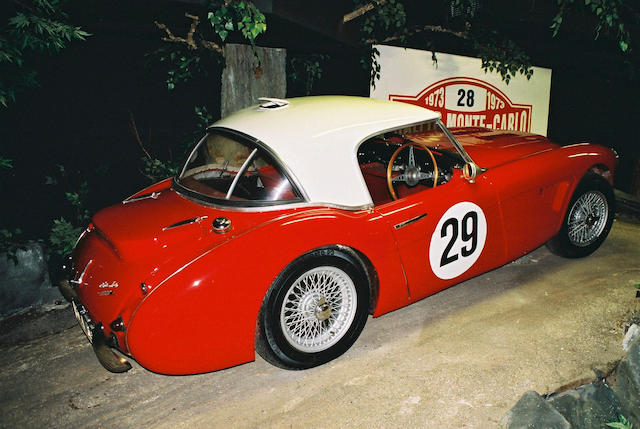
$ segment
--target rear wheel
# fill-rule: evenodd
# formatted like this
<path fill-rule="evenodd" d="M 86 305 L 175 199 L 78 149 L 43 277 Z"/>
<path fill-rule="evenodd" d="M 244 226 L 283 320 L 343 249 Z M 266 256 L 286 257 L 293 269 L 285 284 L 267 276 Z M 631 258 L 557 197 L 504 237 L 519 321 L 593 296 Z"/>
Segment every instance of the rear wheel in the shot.
<path fill-rule="evenodd" d="M 280 367 L 292 369 L 304 369 L 323 364 L 343 354 L 357 339 L 365 324 L 368 316 L 369 288 L 366 276 L 359 263 L 348 254 L 335 249 L 320 249 L 302 256 L 288 266 L 275 281 L 265 297 L 259 314 L 256 349 L 264 359 Z"/>
<path fill-rule="evenodd" d="M 594 173 L 587 173 L 579 183 L 571 199 L 561 228 L 557 235 L 545 244 L 554 253 L 564 257 L 575 258 L 587 256 L 599 248 L 607 236 L 611 228 L 613 220 L 615 199 L 610 185 L 605 179 Z"/>

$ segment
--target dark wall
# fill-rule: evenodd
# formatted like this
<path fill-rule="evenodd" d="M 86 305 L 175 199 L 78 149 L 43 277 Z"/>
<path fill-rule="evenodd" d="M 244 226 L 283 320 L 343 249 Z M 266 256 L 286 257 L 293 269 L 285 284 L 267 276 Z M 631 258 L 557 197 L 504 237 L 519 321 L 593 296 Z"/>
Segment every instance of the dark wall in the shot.
<path fill-rule="evenodd" d="M 155 2 L 94 1 L 70 3 L 70 21 L 93 34 L 84 42 L 76 42 L 56 56 L 42 58 L 38 64 L 40 88 L 24 91 L 8 109 L 0 110 L 1 156 L 12 159 L 14 168 L 0 173 L 2 199 L 11 202 L 3 208 L 0 228 L 23 228 L 31 238 L 46 236 L 53 218 L 64 216 L 68 219 L 73 218 L 74 210 L 66 201 L 64 193 L 77 190 L 81 181 L 87 181 L 90 189 L 88 205 L 92 212 L 102 207 L 119 201 L 148 184 L 149 180 L 140 173 L 142 152 L 130 128 L 130 116 L 134 117 L 141 137 L 150 154 L 163 158 L 168 157 L 173 147 L 195 123 L 193 105 L 207 105 L 215 115 L 219 115 L 220 70 L 213 69 L 209 75 L 189 88 L 179 88 L 171 92 L 167 90 L 164 72 L 145 55 L 162 45 L 160 31 L 152 24 L 155 19 L 188 28 L 189 21 L 183 17 L 183 10 L 171 13 L 172 4 Z M 59 186 L 45 185 L 45 175 L 59 180 Z M 64 178 L 56 165 L 63 165 L 66 170 Z"/>
<path fill-rule="evenodd" d="M 164 72 L 157 64 L 150 63 L 145 55 L 163 45 L 160 32 L 153 23 L 154 19 L 166 23 L 179 35 L 186 34 L 190 21 L 184 17 L 184 5 L 159 1 L 96 0 L 91 2 L 77 0 L 69 3 L 70 20 L 93 34 L 86 42 L 77 42 L 57 56 L 41 59 L 39 79 L 42 87 L 24 92 L 15 104 L 0 111 L 1 155 L 14 160 L 14 168 L 0 172 L 0 191 L 4 202 L 1 214 L 0 228 L 22 227 L 32 237 L 45 237 L 54 217 L 72 217 L 74 209 L 65 200 L 64 192 L 76 190 L 81 181 L 88 181 L 90 192 L 88 207 L 92 211 L 119 201 L 150 182 L 140 172 L 143 153 L 130 129 L 130 114 L 134 117 L 146 149 L 162 159 L 172 155 L 175 147 L 195 125 L 194 105 L 206 105 L 215 116 L 219 116 L 220 96 L 220 65 L 212 66 L 209 75 L 174 91 L 167 91 Z M 629 191 L 632 156 L 639 156 L 638 131 L 638 79 L 632 84 L 626 71 L 596 52 L 574 49 L 577 45 L 569 44 L 552 49 L 538 48 L 533 63 L 553 68 L 549 136 L 561 144 L 587 140 L 614 146 L 622 156 L 615 184 L 621 189 Z M 361 68 L 358 51 L 321 36 L 316 39 L 310 34 L 292 26 L 277 29 L 278 20 L 269 21 L 276 38 L 263 40 L 266 46 L 285 46 L 287 30 L 296 36 L 296 44 L 287 52 L 287 56 L 317 52 L 329 54 L 329 59 L 323 60 L 323 77 L 314 87 L 313 94 L 330 94 L 369 95 L 368 73 Z M 45 176 L 59 177 L 61 184 L 56 186 L 45 185 Z M 66 166 L 66 178 L 62 179 L 56 165 Z M 292 88 L 288 95 L 302 95 L 299 89 Z M 552 43 L 541 38 L 541 43 Z"/>
<path fill-rule="evenodd" d="M 620 63 L 603 61 L 602 57 L 574 54 L 567 58 L 575 61 L 559 61 L 553 69 L 548 136 L 559 143 L 564 144 L 586 141 L 600 144 L 614 148 L 620 156 L 615 178 L 615 187 L 629 193 L 633 174 L 633 160 L 640 157 L 640 109 L 637 100 L 640 95 L 639 79 L 631 80 L 628 71 Z"/>

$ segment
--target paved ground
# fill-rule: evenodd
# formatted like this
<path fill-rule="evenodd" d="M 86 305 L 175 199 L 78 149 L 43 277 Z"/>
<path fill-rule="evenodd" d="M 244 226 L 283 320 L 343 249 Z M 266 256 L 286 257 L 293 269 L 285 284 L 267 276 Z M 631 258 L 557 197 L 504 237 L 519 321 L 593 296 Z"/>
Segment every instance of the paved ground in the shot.
<path fill-rule="evenodd" d="M 153 374 L 137 366 L 124 375 L 109 374 L 99 365 L 69 309 L 52 312 L 0 336 L 0 427 L 149 427 L 172 428 L 214 427 L 263 428 L 369 428 L 424 427 L 493 428 L 526 390 L 548 393 L 568 384 L 594 376 L 594 369 L 605 370 L 624 354 L 620 346 L 625 323 L 638 305 L 634 285 L 640 283 L 640 226 L 616 220 L 610 237 L 599 251 L 583 260 L 567 260 L 554 256 L 543 247 L 523 259 L 380 318 L 370 319 L 360 339 L 346 355 L 327 365 L 302 372 L 285 371 L 271 366 L 262 360 L 215 373 L 193 376 L 172 377 Z"/>

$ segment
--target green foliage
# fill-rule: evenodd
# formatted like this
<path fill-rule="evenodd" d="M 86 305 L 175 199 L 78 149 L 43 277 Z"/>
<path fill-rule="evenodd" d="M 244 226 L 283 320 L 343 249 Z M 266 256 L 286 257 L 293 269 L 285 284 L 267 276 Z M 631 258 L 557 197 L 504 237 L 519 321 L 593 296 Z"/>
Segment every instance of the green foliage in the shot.
<path fill-rule="evenodd" d="M 326 62 L 329 58 L 329 55 L 319 54 L 313 54 L 309 55 L 303 55 L 288 57 L 288 77 L 292 85 L 304 88 L 304 95 L 310 95 L 315 83 L 322 78 L 322 63 Z"/>
<path fill-rule="evenodd" d="M 66 23 L 67 16 L 62 11 L 63 0 L 33 0 L 28 2 L 15 1 L 10 4 L 14 7 L 13 14 L 4 25 L 0 27 L 0 105 L 6 108 L 10 102 L 15 102 L 17 94 L 24 89 L 37 87 L 36 59 L 41 55 L 58 53 L 74 40 L 82 40 L 91 35 L 78 27 Z"/>
<path fill-rule="evenodd" d="M 261 61 L 257 51 L 255 42 L 257 37 L 261 34 L 265 32 L 267 28 L 265 15 L 250 1 L 240 0 L 213 0 L 209 2 L 209 9 L 213 9 L 208 13 L 207 17 L 212 27 L 222 42 L 226 42 L 229 35 L 234 32 L 240 32 L 241 36 L 250 43 L 259 67 Z"/>
<path fill-rule="evenodd" d="M 57 257 L 64 257 L 70 253 L 77 239 L 82 231 L 90 221 L 90 213 L 87 207 L 87 200 L 89 193 L 89 187 L 87 182 L 83 180 L 76 186 L 72 186 L 68 171 L 63 165 L 56 165 L 56 171 L 54 175 L 50 176 L 45 176 L 45 184 L 52 186 L 62 186 L 66 201 L 72 207 L 72 220 L 61 217 L 54 220 L 48 237 L 49 247 L 47 250 L 47 256 L 55 255 Z"/>
<path fill-rule="evenodd" d="M 5 170 L 13 168 L 13 161 L 10 159 L 0 156 L 0 170 Z"/>
<path fill-rule="evenodd" d="M 266 18 L 251 1 L 238 0 L 228 1 L 223 1 L 218 0 L 209 2 L 209 8 L 214 10 L 208 13 L 208 18 L 214 30 L 224 43 L 230 33 L 234 31 L 240 31 L 243 37 L 255 48 L 255 41 L 258 36 L 266 31 Z"/>
<path fill-rule="evenodd" d="M 162 160 L 155 158 L 142 157 L 141 161 L 143 165 L 142 170 L 143 175 L 149 179 L 151 183 L 155 183 L 168 177 L 174 176 L 178 172 L 180 165 L 173 160 Z"/>
<path fill-rule="evenodd" d="M 457 38 L 461 50 L 469 50 L 482 59 L 482 70 L 498 73 L 507 84 L 518 75 L 530 78 L 533 73 L 530 57 L 510 37 L 501 32 L 500 28 L 509 28 L 501 21 L 506 19 L 516 22 L 512 14 L 517 12 L 493 9 L 498 6 L 478 0 L 456 0 L 433 2 L 434 15 L 407 14 L 401 0 L 376 1 L 354 0 L 354 8 L 363 15 L 357 17 L 361 27 L 361 40 L 367 48 L 376 43 L 393 43 L 403 47 L 411 36 L 412 46 L 434 51 L 431 35 L 439 34 Z M 615 39 L 618 51 L 628 54 L 632 51 L 632 29 L 640 24 L 640 3 L 636 0 L 557 0 L 558 10 L 550 24 L 555 37 L 564 23 L 580 14 L 587 15 L 587 21 L 592 27 L 596 38 L 602 35 Z M 371 72 L 371 83 L 374 87 L 380 72 L 376 54 L 368 49 L 363 52 L 361 61 L 363 67 Z M 632 72 L 637 71 L 637 65 L 631 63 L 638 58 L 627 55 L 625 62 L 631 66 Z M 414 46 L 421 38 L 423 46 Z M 410 7 L 415 5 L 410 2 L 404 2 Z M 434 56 L 434 65 L 437 66 L 437 60 Z"/>
<path fill-rule="evenodd" d="M 530 57 L 516 44 L 512 40 L 501 38 L 496 32 L 492 32 L 488 37 L 479 38 L 474 42 L 476 51 L 482 61 L 482 69 L 486 72 L 495 72 L 499 73 L 503 81 L 507 84 L 518 74 L 525 76 L 529 80 L 533 74 Z"/>
<path fill-rule="evenodd" d="M 621 414 L 618 414 L 618 421 L 614 422 L 606 423 L 606 426 L 617 429 L 633 429 L 633 424 Z"/>
<path fill-rule="evenodd" d="M 616 39 L 618 47 L 623 53 L 629 53 L 631 44 L 631 33 L 629 29 L 635 18 L 635 24 L 638 24 L 638 11 L 632 11 L 629 0 L 557 0 L 559 8 L 552 21 L 551 28 L 554 37 L 558 34 L 562 25 L 571 9 L 578 9 L 582 11 L 586 11 L 596 21 L 595 32 L 596 40 L 600 35 L 604 33 Z"/>
<path fill-rule="evenodd" d="M 79 226 L 75 226 L 70 222 L 61 216 L 59 219 L 54 219 L 53 226 L 50 231 L 49 242 L 50 247 L 48 251 L 59 257 L 64 257 L 70 254 L 78 238 L 85 227 Z"/>
<path fill-rule="evenodd" d="M 380 77 L 380 73 L 381 67 L 377 60 L 379 57 L 379 51 L 371 46 L 374 44 L 383 43 L 388 39 L 393 38 L 400 41 L 400 43 L 404 43 L 408 35 L 407 20 L 407 15 L 403 3 L 397 0 L 388 0 L 388 1 L 376 3 L 376 6 L 370 11 L 364 15 L 361 27 L 361 40 L 364 45 L 368 47 L 361 57 L 360 62 L 365 70 L 370 70 L 370 84 L 375 88 L 375 83 Z M 354 5 L 357 9 L 370 3 L 366 0 L 355 0 Z"/>
<path fill-rule="evenodd" d="M 0 254 L 5 254 L 7 258 L 17 264 L 18 262 L 16 254 L 17 250 L 24 249 L 24 240 L 22 236 L 22 231 L 19 229 L 14 229 L 13 231 L 6 229 L 0 229 Z"/>
<path fill-rule="evenodd" d="M 402 2 L 395 0 L 389 0 L 384 2 L 378 2 L 374 9 L 364 15 L 361 30 L 361 39 L 367 44 L 384 42 L 387 37 L 394 36 L 399 36 L 401 42 L 404 42 L 408 34 L 407 23 L 407 17 L 405 8 Z M 355 3 L 356 9 L 365 5 L 370 1 L 364 0 L 356 0 Z"/>
<path fill-rule="evenodd" d="M 206 2 L 206 6 L 209 11 L 207 17 L 210 27 L 200 27 L 201 17 L 187 13 L 185 16 L 191 19 L 191 26 L 185 37 L 176 37 L 165 24 L 156 23 L 157 27 L 165 31 L 166 36 L 162 39 L 171 43 L 158 49 L 147 55 L 148 63 L 157 63 L 167 70 L 166 86 L 169 91 L 173 90 L 179 85 L 183 85 L 195 79 L 208 76 L 208 70 L 212 68 L 212 64 L 222 62 L 223 51 L 219 44 L 212 40 L 216 35 L 222 43 L 227 42 L 232 35 L 237 35 L 238 39 L 249 41 L 259 66 L 260 62 L 255 43 L 256 38 L 266 31 L 266 18 L 251 1 L 240 0 L 214 0 Z"/>
<path fill-rule="evenodd" d="M 197 124 L 196 130 L 193 133 L 192 138 L 198 138 L 207 128 L 213 121 L 213 114 L 211 114 L 205 106 L 194 106 L 194 110 L 196 118 Z"/>
<path fill-rule="evenodd" d="M 208 77 L 211 65 L 219 62 L 219 56 L 212 52 L 206 51 L 197 51 L 181 45 L 172 45 L 170 46 L 163 46 L 151 53 L 147 55 L 147 67 L 155 67 L 154 62 L 158 63 L 162 67 L 166 69 L 166 78 L 165 82 L 168 90 L 172 91 L 178 86 L 186 83 L 196 78 Z"/>
<path fill-rule="evenodd" d="M 194 108 L 196 123 L 196 127 L 182 139 L 181 143 L 176 146 L 176 157 L 172 156 L 167 159 L 161 159 L 149 156 L 141 158 L 142 166 L 142 174 L 149 179 L 151 183 L 155 183 L 165 178 L 173 176 L 178 173 L 185 159 L 188 155 L 193 146 L 202 136 L 206 130 L 207 126 L 213 122 L 213 115 L 209 113 L 205 106 L 195 106 Z"/>
<path fill-rule="evenodd" d="M 380 54 L 379 50 L 371 45 L 369 49 L 368 55 L 361 57 L 360 62 L 364 69 L 369 69 L 370 73 L 370 85 L 375 88 L 376 81 L 380 79 L 381 66 L 378 61 Z"/>

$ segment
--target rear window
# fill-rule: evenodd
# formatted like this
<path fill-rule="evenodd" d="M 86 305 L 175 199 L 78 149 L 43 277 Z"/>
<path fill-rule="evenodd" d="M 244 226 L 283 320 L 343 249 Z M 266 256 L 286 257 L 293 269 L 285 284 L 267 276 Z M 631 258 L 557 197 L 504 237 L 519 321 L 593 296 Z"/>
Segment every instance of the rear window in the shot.
<path fill-rule="evenodd" d="M 220 204 L 256 206 L 257 205 L 270 205 L 301 200 L 300 195 L 292 184 L 283 170 L 265 149 L 239 135 L 221 130 L 212 130 L 198 143 L 175 181 L 182 189 L 192 196 Z"/>

